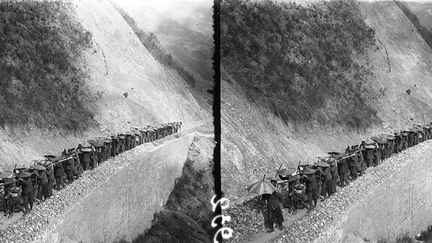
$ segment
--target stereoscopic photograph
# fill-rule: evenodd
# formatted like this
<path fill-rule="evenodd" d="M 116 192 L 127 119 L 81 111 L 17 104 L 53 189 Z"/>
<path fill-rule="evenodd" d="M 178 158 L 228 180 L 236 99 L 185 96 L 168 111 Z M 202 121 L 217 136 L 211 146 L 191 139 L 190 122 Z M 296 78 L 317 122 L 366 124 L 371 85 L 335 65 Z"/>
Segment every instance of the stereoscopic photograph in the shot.
<path fill-rule="evenodd" d="M 221 99 L 221 164 L 222 190 L 231 203 L 223 214 L 231 218 L 223 225 L 232 230 L 232 237 L 225 242 L 370 242 L 391 243 L 432 242 L 432 80 L 432 2 L 427 1 L 297 0 L 223 0 L 220 5 Z"/>
<path fill-rule="evenodd" d="M 211 199 L 214 195 L 213 152 L 215 145 L 212 107 L 213 103 L 214 73 L 212 58 L 214 53 L 213 26 L 213 0 L 1 0 L 0 6 L 0 242 L 212 242 L 213 229 L 211 225 L 213 214 Z"/>
<path fill-rule="evenodd" d="M 398 243 L 432 242 L 432 1 L 311 0 L 0 0 L 0 242 L 92 242 L 139 243 L 251 242 Z"/>

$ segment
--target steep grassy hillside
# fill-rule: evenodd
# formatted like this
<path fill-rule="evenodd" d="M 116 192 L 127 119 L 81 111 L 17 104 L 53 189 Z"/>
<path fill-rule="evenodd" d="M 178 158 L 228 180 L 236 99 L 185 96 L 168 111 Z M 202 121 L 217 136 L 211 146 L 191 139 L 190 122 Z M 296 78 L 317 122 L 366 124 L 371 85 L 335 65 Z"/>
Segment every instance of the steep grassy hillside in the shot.
<path fill-rule="evenodd" d="M 232 67 L 227 67 L 223 59 L 224 69 L 222 80 L 222 162 L 223 189 L 233 200 L 246 195 L 245 187 L 254 180 L 261 178 L 264 174 L 273 176 L 280 164 L 295 166 L 299 160 L 310 163 L 316 161 L 316 156 L 320 156 L 331 150 L 341 151 L 348 145 L 359 144 L 362 140 L 378 133 L 395 131 L 409 126 L 413 123 L 422 123 L 432 121 L 432 76 L 431 69 L 432 51 L 412 23 L 394 2 L 360 2 L 358 7 L 367 26 L 374 29 L 377 47 L 365 52 L 364 60 L 354 58 L 361 63 L 368 59 L 371 75 L 365 81 L 372 93 L 364 96 L 364 103 L 376 111 L 377 119 L 383 121 L 364 129 L 354 130 L 346 127 L 344 120 L 328 121 L 323 126 L 322 121 L 300 122 L 287 121 L 279 114 L 275 113 L 273 108 L 251 101 L 245 86 L 231 72 Z M 313 112 L 319 114 L 328 114 L 328 117 L 340 117 L 338 109 L 333 106 L 334 100 Z M 280 62 L 272 57 L 267 60 L 277 68 Z M 266 30 L 279 25 L 279 21 L 273 25 L 269 21 Z M 323 95 L 330 96 L 334 94 L 322 89 Z M 310 8 L 313 1 L 308 1 L 308 5 L 303 6 Z M 348 112 L 357 112 L 357 106 Z M 307 20 L 303 26 L 310 26 Z M 295 41 L 292 45 L 299 45 Z"/>
<path fill-rule="evenodd" d="M 87 73 L 79 64 L 82 60 L 82 52 L 92 47 L 91 34 L 75 19 L 71 5 L 60 1 L 29 1 L 19 2 L 7 0 L 0 2 L 0 105 L 0 126 L 11 125 L 35 125 L 39 127 L 64 129 L 74 131 L 82 131 L 95 124 L 94 115 L 88 107 L 90 103 L 97 100 L 97 95 L 87 89 L 86 81 L 89 77 Z"/>
<path fill-rule="evenodd" d="M 93 79 L 91 83 L 94 89 L 104 91 L 101 105 L 105 106 L 100 108 L 105 122 L 115 125 L 109 120 L 115 118 L 116 127 L 120 121 L 125 125 L 129 122 L 133 124 L 139 124 L 158 121 L 171 120 L 198 120 L 209 117 L 208 113 L 202 109 L 187 88 L 184 80 L 176 73 L 160 64 L 148 51 L 122 17 L 108 1 L 93 2 L 79 1 L 78 12 L 84 26 L 93 33 L 96 53 L 88 53 L 89 66 Z M 128 94 L 127 98 L 123 95 L 126 91 Z M 106 16 L 111 16 L 107 20 Z"/>
<path fill-rule="evenodd" d="M 335 150 L 342 151 L 346 144 L 354 144 L 359 140 L 359 136 L 340 129 L 322 126 L 318 127 L 306 126 L 289 126 L 270 110 L 248 102 L 245 92 L 239 84 L 227 74 L 223 72 L 221 87 L 222 125 L 222 168 L 221 173 L 223 190 L 231 200 L 240 199 L 247 194 L 245 188 L 256 179 L 261 178 L 264 174 L 268 176 L 274 176 L 277 168 L 282 164 L 286 166 L 297 165 L 299 161 L 305 162 L 314 162 L 317 156 L 324 156 L 326 151 Z"/>
<path fill-rule="evenodd" d="M 71 88 L 83 88 L 91 94 L 97 94 L 97 100 L 91 100 L 90 105 L 84 107 L 94 116 L 86 115 L 85 110 L 77 114 L 69 111 L 69 106 L 79 109 L 78 102 L 60 102 L 61 110 L 55 110 L 52 106 L 57 95 L 61 101 L 68 100 L 73 101 L 72 97 L 64 96 L 63 92 L 74 95 L 65 89 L 53 88 L 44 90 L 41 96 L 34 95 L 27 98 L 39 99 L 43 97 L 47 100 L 43 105 L 49 111 L 56 111 L 56 118 L 53 114 L 34 109 L 35 116 L 40 120 L 46 116 L 54 121 L 63 118 L 59 122 L 75 124 L 70 122 L 83 117 L 94 122 L 100 126 L 86 129 L 84 125 L 78 126 L 84 132 L 70 133 L 60 127 L 56 129 L 41 128 L 31 125 L 24 127 L 15 122 L 13 126 L 6 126 L 4 130 L 0 130 L 0 157 L 2 169 L 9 169 L 16 163 L 31 163 L 31 159 L 40 159 L 44 154 L 57 153 L 65 148 L 75 147 L 79 143 L 98 136 L 127 131 L 132 126 L 140 126 L 162 122 L 175 121 L 181 121 L 185 124 L 194 121 L 211 118 L 209 112 L 201 107 L 199 103 L 188 89 L 186 82 L 175 72 L 159 63 L 148 51 L 122 17 L 108 1 L 92 1 L 76 0 L 71 6 L 73 11 L 68 16 L 77 23 L 81 24 L 81 28 L 70 26 L 71 30 L 67 29 L 62 32 L 54 21 L 49 27 L 61 34 L 69 34 L 73 29 L 89 31 L 91 38 L 91 42 L 84 42 L 87 49 L 83 51 L 81 60 L 76 64 L 86 75 L 84 80 L 79 76 L 75 77 L 77 83 Z M 64 49 L 73 44 L 75 39 L 67 39 L 67 35 L 61 36 L 68 41 Z M 58 64 L 65 65 L 66 60 L 56 62 L 52 69 Z M 26 36 L 26 40 L 33 40 L 30 36 Z M 58 50 L 56 46 L 47 50 Z M 40 65 L 47 70 L 50 66 Z M 69 69 L 74 69 L 72 61 Z M 75 38 L 82 38 L 79 34 Z"/>
<path fill-rule="evenodd" d="M 269 0 L 252 2 L 243 0 L 225 1 L 221 6 L 221 41 L 222 63 L 229 73 L 243 86 L 250 101 L 269 108 L 286 122 L 309 122 L 316 121 L 321 124 L 336 123 L 355 129 L 364 128 L 379 122 L 375 108 L 367 102 L 368 97 L 376 96 L 367 79 L 371 77 L 371 68 L 366 60 L 361 62 L 366 54 L 375 47 L 374 31 L 365 24 L 356 3 L 352 1 L 331 1 L 303 7 L 294 3 L 277 2 Z M 318 112 L 323 108 L 330 108 L 334 110 L 328 113 Z"/>

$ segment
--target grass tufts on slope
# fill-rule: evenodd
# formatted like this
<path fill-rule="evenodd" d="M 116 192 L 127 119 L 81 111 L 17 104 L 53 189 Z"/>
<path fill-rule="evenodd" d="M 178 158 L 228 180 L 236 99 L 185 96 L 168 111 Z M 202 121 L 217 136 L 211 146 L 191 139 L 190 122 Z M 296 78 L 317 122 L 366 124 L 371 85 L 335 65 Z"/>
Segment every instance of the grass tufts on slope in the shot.
<path fill-rule="evenodd" d="M 355 129 L 365 128 L 380 121 L 374 108 L 368 102 L 371 97 L 377 96 L 366 80 L 374 74 L 367 61 L 363 61 L 369 51 L 375 47 L 375 32 L 365 24 L 357 5 L 354 1 L 337 0 L 309 5 L 307 8 L 293 3 L 286 3 L 269 0 L 259 1 L 231 0 L 221 3 L 221 42 L 222 64 L 227 70 L 244 88 L 251 101 L 269 108 L 286 122 L 309 122 L 316 121 L 321 124 L 336 124 Z M 323 109 L 332 110 L 324 113 Z"/>
<path fill-rule="evenodd" d="M 97 99 L 86 89 L 85 80 L 89 77 L 80 67 L 79 63 L 82 51 L 92 47 L 91 34 L 82 27 L 75 19 L 70 5 L 61 1 L 18 1 L 6 0 L 0 2 L 0 124 L 3 128 L 6 125 L 25 125 L 32 124 L 39 127 L 56 128 L 74 131 L 82 131 L 90 125 L 95 123 L 92 112 L 85 105 Z"/>

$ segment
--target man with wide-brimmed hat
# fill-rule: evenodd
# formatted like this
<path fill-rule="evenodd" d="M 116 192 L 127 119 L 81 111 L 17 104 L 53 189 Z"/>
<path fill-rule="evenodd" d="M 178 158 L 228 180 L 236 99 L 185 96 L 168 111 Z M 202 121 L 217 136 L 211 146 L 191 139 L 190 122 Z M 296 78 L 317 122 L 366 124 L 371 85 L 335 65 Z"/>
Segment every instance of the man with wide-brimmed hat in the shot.
<path fill-rule="evenodd" d="M 322 186 L 321 195 L 324 199 L 330 196 L 331 194 L 332 181 L 332 177 L 330 169 L 330 165 L 324 162 L 320 161 L 314 164 L 322 169 Z"/>
<path fill-rule="evenodd" d="M 60 157 L 57 157 L 53 159 L 54 169 L 54 175 L 56 183 L 56 189 L 59 190 L 60 190 L 65 187 L 65 184 L 64 179 L 66 175 L 64 171 L 63 162 Z"/>
<path fill-rule="evenodd" d="M 83 170 L 89 170 L 90 168 L 90 163 L 91 163 L 93 159 L 92 157 L 93 151 L 91 147 L 92 146 L 85 147 L 81 144 L 79 144 L 77 148 L 78 156 L 82 166 Z"/>
<path fill-rule="evenodd" d="M 359 170 L 359 166 L 358 159 L 357 155 L 354 150 L 351 149 L 350 146 L 348 146 L 345 152 L 348 156 L 347 156 L 346 160 L 348 164 L 348 168 L 350 172 L 351 177 L 351 181 L 352 180 L 358 179 L 357 178 Z"/>
<path fill-rule="evenodd" d="M 399 151 L 402 151 L 408 148 L 408 143 L 409 145 L 408 140 L 409 132 L 407 131 L 402 131 L 401 134 L 401 150 Z"/>
<path fill-rule="evenodd" d="M 381 150 L 378 143 L 375 143 L 374 155 L 373 164 L 375 166 L 379 165 L 379 164 L 381 160 Z"/>
<path fill-rule="evenodd" d="M 126 144 L 126 136 L 124 134 L 121 134 L 117 135 L 117 136 L 119 147 L 118 154 L 123 153 L 125 151 L 126 147 L 125 148 Z"/>
<path fill-rule="evenodd" d="M 410 128 L 408 131 L 408 147 L 411 147 L 417 144 L 417 130 L 413 128 Z"/>
<path fill-rule="evenodd" d="M 111 154 L 109 154 L 113 157 L 119 154 L 120 147 L 118 139 L 119 138 L 115 135 L 111 135 L 110 137 L 112 141 L 111 144 Z"/>
<path fill-rule="evenodd" d="M 35 201 L 39 203 L 39 199 L 37 199 L 37 195 L 39 194 L 39 183 L 37 175 L 34 169 L 32 168 L 27 168 L 24 170 L 30 173 L 31 173 L 31 180 L 34 191 L 33 195 L 33 201 Z"/>
<path fill-rule="evenodd" d="M 316 171 L 315 169 L 307 168 L 306 168 L 304 172 L 302 177 L 306 184 L 306 191 L 307 199 L 309 206 L 309 211 L 316 207 L 318 198 L 319 197 L 318 192 L 318 187 L 317 180 L 315 175 Z"/>
<path fill-rule="evenodd" d="M 128 133 L 124 134 L 121 135 L 124 135 L 125 139 L 125 150 L 129 150 L 132 149 L 132 144 L 133 140 L 132 138 L 132 134 Z"/>
<path fill-rule="evenodd" d="M 51 197 L 53 194 L 53 193 L 52 189 L 56 182 L 55 179 L 54 172 L 54 168 L 51 161 L 47 160 L 49 161 L 45 161 L 43 165 L 46 169 L 46 173 L 48 181 L 47 186 L 47 197 Z"/>
<path fill-rule="evenodd" d="M 104 142 L 103 153 L 103 161 L 104 161 L 108 160 L 111 154 L 112 141 L 111 138 L 106 138 L 102 141 Z"/>
<path fill-rule="evenodd" d="M 289 212 L 294 211 L 295 213 L 296 209 L 293 196 L 293 192 L 295 189 L 295 187 L 298 183 L 300 179 L 300 176 L 296 174 L 297 175 L 288 175 L 284 178 L 286 178 L 287 187 L 288 187 L 284 197 L 284 200 L 283 204 L 284 208 L 288 208 Z"/>
<path fill-rule="evenodd" d="M 72 183 L 74 180 L 74 159 L 71 157 L 65 149 L 62 154 L 63 160 L 64 160 L 63 162 L 64 170 L 66 175 L 66 179 L 68 184 Z"/>
<path fill-rule="evenodd" d="M 402 138 L 402 134 L 397 132 L 395 132 L 394 135 L 394 148 L 393 153 L 400 153 L 398 152 L 402 151 L 402 146 L 401 142 Z"/>
<path fill-rule="evenodd" d="M 340 180 L 338 172 L 337 162 L 338 161 L 332 158 L 327 162 L 330 164 L 330 168 L 329 168 L 332 178 L 330 189 L 330 195 L 334 194 L 336 191 L 336 186 L 337 184 Z"/>
<path fill-rule="evenodd" d="M 365 140 L 364 142 L 363 140 L 360 146 L 360 147 L 362 150 L 363 156 L 365 160 L 367 167 L 371 167 L 373 164 L 374 158 L 374 154 L 375 146 L 370 144 L 366 144 Z"/>
<path fill-rule="evenodd" d="M 21 190 L 22 194 L 23 202 L 26 214 L 30 212 L 31 211 L 33 207 L 34 197 L 34 189 L 33 184 L 31 179 L 32 173 L 26 171 L 22 171 L 17 175 L 18 179 L 18 180 L 17 184 L 21 186 Z"/>
<path fill-rule="evenodd" d="M 395 139 L 396 139 L 393 135 L 389 134 L 387 137 L 388 143 L 389 141 L 387 151 L 387 157 L 389 157 L 394 153 L 395 145 Z"/>
<path fill-rule="evenodd" d="M 346 159 L 347 158 L 340 158 L 338 161 L 338 172 L 340 179 L 340 186 L 343 187 L 349 184 L 348 177 L 348 165 Z"/>
<path fill-rule="evenodd" d="M 362 176 L 367 168 L 367 165 L 365 159 L 363 155 L 363 148 L 358 145 L 354 145 L 356 146 L 352 146 L 351 148 L 356 155 L 358 159 L 358 171 L 360 176 Z"/>
<path fill-rule="evenodd" d="M 38 165 L 33 165 L 29 167 L 35 170 L 35 172 L 34 172 L 37 178 L 38 192 L 36 196 L 37 199 L 40 200 L 44 201 L 45 200 L 49 197 L 48 188 L 48 178 L 46 173 L 46 169 L 44 166 Z"/>
<path fill-rule="evenodd" d="M 307 196 L 305 190 L 305 185 L 301 183 L 299 183 L 299 180 L 296 180 L 296 184 L 294 185 L 292 190 L 289 195 L 290 199 L 292 203 L 293 210 L 293 214 L 295 214 L 297 209 L 304 208 L 309 208 L 307 203 L 306 202 L 308 201 Z"/>
<path fill-rule="evenodd" d="M 262 195 L 262 199 L 266 205 L 268 210 L 268 221 L 267 225 L 268 231 L 269 232 L 273 231 L 273 227 L 275 223 L 280 231 L 283 229 L 283 225 L 282 225 L 284 221 L 282 213 L 280 206 L 280 202 L 282 201 L 282 198 L 279 192 L 275 191 L 271 194 L 264 194 Z M 273 185 L 277 188 L 277 181 L 275 178 L 271 178 L 270 180 Z"/>
<path fill-rule="evenodd" d="M 319 167 L 313 166 L 315 167 L 311 167 L 316 170 L 315 172 L 315 176 L 317 183 L 318 197 L 320 198 L 324 198 L 321 195 L 321 193 L 323 189 L 324 179 L 323 175 L 323 171 L 321 167 Z"/>

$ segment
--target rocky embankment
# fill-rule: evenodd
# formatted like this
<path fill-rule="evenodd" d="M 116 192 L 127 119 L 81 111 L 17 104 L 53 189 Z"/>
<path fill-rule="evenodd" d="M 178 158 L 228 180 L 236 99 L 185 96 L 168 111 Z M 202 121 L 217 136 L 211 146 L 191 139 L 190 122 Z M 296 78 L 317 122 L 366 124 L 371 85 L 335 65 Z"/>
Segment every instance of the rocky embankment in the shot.
<path fill-rule="evenodd" d="M 213 178 L 212 174 L 214 141 L 210 131 L 201 130 L 200 132 L 196 132 L 194 139 L 189 148 L 188 157 L 184 165 L 181 177 L 177 178 L 175 185 L 165 205 L 163 210 L 155 214 L 152 223 L 152 227 L 133 241 L 134 242 L 211 242 L 211 235 L 213 235 L 211 224 L 211 220 L 213 216 L 210 200 L 213 195 Z"/>

